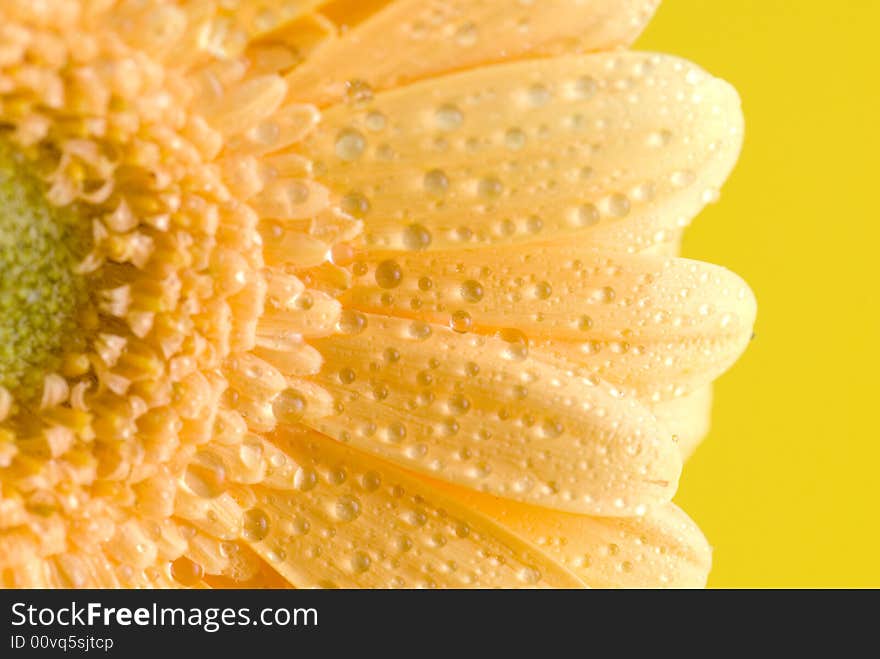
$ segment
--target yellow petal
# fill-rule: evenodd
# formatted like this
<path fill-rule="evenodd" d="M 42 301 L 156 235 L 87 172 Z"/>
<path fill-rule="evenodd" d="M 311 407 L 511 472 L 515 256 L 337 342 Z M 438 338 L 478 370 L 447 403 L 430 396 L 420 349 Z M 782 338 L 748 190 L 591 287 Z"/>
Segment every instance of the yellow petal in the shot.
<path fill-rule="evenodd" d="M 504 330 L 498 336 L 462 335 L 440 326 L 414 321 L 349 312 L 340 319 L 340 329 L 349 333 L 313 341 L 326 360 L 316 381 L 336 398 L 336 414 L 308 421 L 315 429 L 413 470 L 493 494 L 563 510 L 606 515 L 626 515 L 669 500 L 675 490 L 680 469 L 679 454 L 668 432 L 634 399 L 616 397 L 607 384 L 576 377 L 545 361 L 546 354 L 529 350 L 520 331 Z"/>
<path fill-rule="evenodd" d="M 425 248 L 431 250 L 565 239 L 619 251 L 635 251 L 678 238 L 678 233 L 716 194 L 739 154 L 743 120 L 734 88 L 677 58 L 639 53 L 622 53 L 558 58 L 501 65 L 444 77 L 377 95 L 373 101 L 360 106 L 337 106 L 326 111 L 321 126 L 300 146 L 315 163 L 316 176 L 365 222 L 365 242 L 379 248 Z"/>
<path fill-rule="evenodd" d="M 232 3 L 215 0 L 190 0 L 179 10 L 186 14 L 186 33 L 180 36 L 180 41 L 167 60 L 178 65 L 198 62 L 195 53 L 230 58 L 237 56 L 251 43 L 268 35 L 300 17 L 327 0 L 242 0 Z M 157 11 L 152 20 L 158 33 L 163 25 L 164 15 Z M 134 24 L 140 26 L 144 24 L 143 20 Z M 165 14 L 170 10 L 163 8 Z M 167 26 L 161 32 L 168 31 Z"/>
<path fill-rule="evenodd" d="M 296 491 L 286 492 L 260 486 L 254 487 L 255 503 L 244 515 L 243 535 L 250 547 L 295 587 L 521 587 L 525 586 L 582 587 L 581 582 L 547 556 L 478 512 L 461 505 L 424 482 L 388 464 L 315 434 L 286 432 L 272 438 L 290 458 L 288 464 L 276 468 L 289 472 Z"/>
<path fill-rule="evenodd" d="M 629 587 L 633 588 L 660 587 L 700 588 L 704 586 L 711 566 L 711 550 L 705 538 L 695 523 L 675 505 L 670 503 L 651 510 L 645 516 L 625 519 L 581 516 L 518 504 L 470 491 L 446 488 L 448 493 L 468 506 L 498 521 L 517 534 L 536 544 L 571 570 L 592 587 Z"/>
<path fill-rule="evenodd" d="M 345 31 L 342 37 L 323 44 L 290 78 L 292 97 L 324 105 L 339 100 L 346 92 L 346 82 L 359 81 L 377 89 L 384 89 L 454 70 L 531 56 L 606 50 L 629 44 L 641 31 L 659 4 L 658 0 L 543 0 L 537 3 L 524 3 L 519 0 L 397 0 L 389 3 L 347 0 L 332 3 L 325 13 Z"/>
<path fill-rule="evenodd" d="M 708 433 L 710 428 L 712 404 L 712 386 L 707 386 L 696 391 L 691 394 L 671 399 L 651 406 L 652 410 L 657 418 L 676 438 L 683 460 L 688 460 Z"/>
<path fill-rule="evenodd" d="M 94 554 L 82 552 L 68 552 L 55 555 L 48 559 L 40 562 L 34 561 L 26 582 L 27 588 L 173 588 L 181 586 L 173 580 L 165 569 L 153 566 L 145 570 L 133 568 L 125 563 L 121 564 L 102 553 Z"/>
<path fill-rule="evenodd" d="M 695 261 L 638 255 L 607 254 L 577 245 L 506 246 L 495 250 L 447 251 L 428 254 L 373 252 L 356 261 L 354 287 L 342 296 L 344 306 L 423 320 L 486 334 L 510 326 L 523 332 L 532 343 L 563 359 L 566 367 L 583 366 L 586 373 L 632 389 L 645 398 L 667 398 L 705 385 L 729 368 L 749 343 L 756 310 L 754 295 L 739 277 L 723 268 Z"/>

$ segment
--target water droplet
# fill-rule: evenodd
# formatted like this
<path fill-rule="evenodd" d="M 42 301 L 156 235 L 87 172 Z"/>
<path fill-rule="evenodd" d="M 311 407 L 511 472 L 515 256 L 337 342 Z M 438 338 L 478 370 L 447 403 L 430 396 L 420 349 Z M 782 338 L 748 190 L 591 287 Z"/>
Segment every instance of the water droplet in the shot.
<path fill-rule="evenodd" d="M 373 90 L 367 82 L 359 79 L 346 81 L 345 88 L 345 98 L 347 103 L 354 104 L 360 104 L 368 102 L 373 99 Z"/>
<path fill-rule="evenodd" d="M 474 280 L 467 280 L 460 286 L 460 294 L 463 300 L 467 302 L 474 303 L 478 302 L 483 299 L 484 290 L 481 284 Z"/>
<path fill-rule="evenodd" d="M 309 521 L 301 516 L 296 516 L 290 524 L 290 530 L 293 534 L 303 536 L 309 533 L 311 526 Z"/>
<path fill-rule="evenodd" d="M 540 217 L 533 215 L 527 219 L 526 226 L 527 230 L 531 233 L 536 234 L 540 232 L 543 228 L 543 222 Z"/>
<path fill-rule="evenodd" d="M 332 469 L 327 475 L 327 481 L 333 485 L 338 486 L 345 482 L 347 476 L 346 472 L 344 468 L 339 467 Z"/>
<path fill-rule="evenodd" d="M 409 329 L 408 331 L 410 336 L 415 339 L 422 340 L 426 339 L 431 336 L 432 331 L 430 325 L 421 321 L 414 321 L 409 325 Z"/>
<path fill-rule="evenodd" d="M 594 322 L 592 318 L 588 316 L 581 316 L 578 320 L 577 325 L 579 330 L 584 331 L 589 331 L 593 326 Z"/>
<path fill-rule="evenodd" d="M 239 448 L 239 457 L 243 464 L 249 469 L 255 469 L 259 467 L 262 461 L 263 455 L 263 446 L 261 442 L 253 437 L 249 437 L 244 440 Z"/>
<path fill-rule="evenodd" d="M 448 404 L 449 412 L 454 415 L 462 415 L 467 413 L 471 405 L 470 401 L 464 396 L 459 394 L 456 394 L 449 399 Z"/>
<path fill-rule="evenodd" d="M 293 483 L 295 488 L 300 491 L 305 492 L 314 488 L 318 482 L 318 477 L 315 471 L 308 469 L 299 468 L 295 473 Z"/>
<path fill-rule="evenodd" d="M 524 583 L 531 585 L 535 585 L 540 581 L 541 577 L 540 571 L 532 567 L 525 567 L 519 571 L 518 578 Z"/>
<path fill-rule="evenodd" d="M 306 399 L 297 391 L 293 389 L 285 389 L 276 397 L 272 404 L 273 412 L 276 418 L 281 422 L 292 423 L 299 421 L 302 417 L 307 405 Z"/>
<path fill-rule="evenodd" d="M 529 88 L 528 93 L 528 98 L 529 102 L 532 106 L 539 107 L 543 106 L 550 100 L 551 94 L 547 87 L 541 84 L 536 84 Z"/>
<path fill-rule="evenodd" d="M 459 27 L 455 34 L 455 38 L 458 44 L 463 47 L 469 47 L 474 45 L 478 39 L 478 28 L 474 23 L 468 22 Z"/>
<path fill-rule="evenodd" d="M 609 303 L 613 302 L 616 296 L 615 290 L 610 287 L 604 287 L 594 291 L 591 296 L 593 301 L 603 303 Z"/>
<path fill-rule="evenodd" d="M 353 335 L 361 333 L 367 326 L 368 322 L 366 316 L 362 313 L 348 309 L 344 309 L 341 313 L 337 326 L 338 331 L 344 334 Z"/>
<path fill-rule="evenodd" d="M 522 130 L 514 128 L 507 131 L 505 137 L 505 145 L 510 149 L 514 151 L 519 151 L 525 146 L 527 139 L 526 135 Z"/>
<path fill-rule="evenodd" d="M 447 192 L 449 185 L 449 179 L 444 171 L 439 169 L 435 169 L 426 173 L 423 180 L 423 186 L 428 193 L 437 196 L 442 196 Z"/>
<path fill-rule="evenodd" d="M 340 206 L 343 212 L 353 217 L 360 219 L 364 218 L 369 212 L 371 208 L 370 201 L 362 194 L 355 191 L 344 196 L 340 201 Z"/>
<path fill-rule="evenodd" d="M 596 225 L 600 220 L 600 214 L 595 205 L 589 203 L 583 205 L 577 210 L 576 217 L 576 223 L 582 227 L 590 227 Z"/>
<path fill-rule="evenodd" d="M 182 555 L 171 563 L 171 576 L 179 583 L 184 586 L 191 587 L 197 585 L 202 579 L 204 575 L 204 568 L 199 564 Z"/>
<path fill-rule="evenodd" d="M 659 148 L 667 145 L 671 142 L 673 135 L 669 130 L 661 130 L 650 133 L 647 139 L 647 144 L 652 147 Z"/>
<path fill-rule="evenodd" d="M 377 491 L 381 484 L 381 475 L 374 471 L 367 471 L 362 477 L 361 482 L 364 489 L 369 492 Z"/>
<path fill-rule="evenodd" d="M 359 131 L 349 128 L 340 132 L 337 137 L 335 147 L 336 153 L 339 158 L 346 161 L 352 161 L 358 159 L 362 154 L 366 147 L 366 141 L 363 135 Z"/>
<path fill-rule="evenodd" d="M 564 432 L 564 427 L 557 419 L 545 419 L 540 428 L 542 436 L 549 439 L 557 438 Z"/>
<path fill-rule="evenodd" d="M 368 130 L 375 132 L 379 132 L 383 130 L 387 123 L 386 117 L 380 112 L 376 111 L 369 112 L 365 119 L 365 124 Z"/>
<path fill-rule="evenodd" d="M 225 471 L 222 461 L 213 453 L 206 451 L 200 451 L 188 466 L 184 474 L 184 480 L 187 486 L 198 496 L 212 499 L 221 495 L 226 490 Z"/>
<path fill-rule="evenodd" d="M 550 283 L 545 281 L 543 281 L 536 284 L 535 289 L 535 294 L 538 299 L 545 300 L 549 298 L 552 294 L 552 287 Z"/>
<path fill-rule="evenodd" d="M 359 551 L 354 554 L 351 559 L 351 570 L 357 573 L 362 573 L 367 571 L 370 567 L 371 563 L 371 559 L 366 553 Z"/>
<path fill-rule="evenodd" d="M 393 260 L 387 260 L 380 263 L 375 270 L 375 279 L 377 284 L 381 287 L 387 289 L 392 289 L 398 286 L 402 279 L 403 273 L 398 263 Z"/>
<path fill-rule="evenodd" d="M 354 520 L 360 515 L 361 507 L 359 500 L 351 495 L 344 495 L 337 500 L 334 509 L 334 513 L 337 519 L 344 522 L 349 522 Z"/>
<path fill-rule="evenodd" d="M 432 243 L 432 236 L 429 230 L 420 224 L 413 224 L 406 228 L 403 234 L 403 243 L 406 248 L 412 250 L 422 250 L 427 248 Z"/>
<path fill-rule="evenodd" d="M 615 193 L 608 197 L 605 201 L 607 212 L 611 217 L 620 218 L 624 217 L 630 212 L 631 204 L 627 196 L 620 193 Z"/>
<path fill-rule="evenodd" d="M 631 196 L 637 201 L 643 203 L 651 201 L 654 197 L 656 193 L 654 185 L 650 181 L 637 186 L 632 189 Z"/>
<path fill-rule="evenodd" d="M 682 170 L 673 173 L 670 179 L 673 185 L 677 187 L 685 187 L 693 183 L 696 179 L 696 175 L 690 170 Z"/>
<path fill-rule="evenodd" d="M 400 422 L 393 422 L 387 429 L 386 434 L 388 441 L 395 443 L 400 443 L 405 439 L 407 432 L 405 425 Z"/>
<path fill-rule="evenodd" d="M 495 335 L 505 343 L 504 347 L 502 351 L 502 357 L 511 361 L 524 361 L 528 356 L 528 342 L 527 338 L 523 332 L 517 329 L 510 328 L 501 330 Z"/>
<path fill-rule="evenodd" d="M 594 96 L 597 89 L 597 83 L 591 76 L 583 76 L 576 81 L 574 85 L 574 92 L 581 99 L 586 100 Z"/>
<path fill-rule="evenodd" d="M 427 515 L 421 510 L 408 510 L 403 513 L 403 517 L 406 522 L 415 527 L 419 527 L 423 526 L 427 523 L 428 519 Z"/>
<path fill-rule="evenodd" d="M 259 508 L 253 508 L 244 513 L 242 531 L 243 536 L 248 540 L 253 542 L 257 542 L 263 539 L 268 535 L 269 527 L 269 519 L 265 512 Z"/>
<path fill-rule="evenodd" d="M 450 327 L 454 332 L 463 333 L 469 331 L 472 325 L 472 318 L 468 312 L 461 310 L 457 310 L 451 314 L 450 321 Z"/>
<path fill-rule="evenodd" d="M 446 105 L 439 108 L 435 115 L 436 124 L 439 129 L 445 131 L 454 131 L 462 125 L 464 117 L 460 109 L 454 105 Z"/>
<path fill-rule="evenodd" d="M 344 368 L 339 371 L 338 376 L 340 382 L 345 385 L 348 385 L 354 382 L 356 378 L 356 375 L 353 369 L 349 368 Z"/>
<path fill-rule="evenodd" d="M 478 187 L 478 191 L 481 196 L 488 199 L 493 199 L 499 197 L 502 193 L 504 189 L 503 185 L 499 179 L 491 177 L 480 180 Z"/>

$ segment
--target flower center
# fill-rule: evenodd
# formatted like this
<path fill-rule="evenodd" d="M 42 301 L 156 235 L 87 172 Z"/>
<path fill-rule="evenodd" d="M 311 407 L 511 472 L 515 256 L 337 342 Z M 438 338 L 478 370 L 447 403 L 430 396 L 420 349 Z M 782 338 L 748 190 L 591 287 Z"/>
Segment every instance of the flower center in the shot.
<path fill-rule="evenodd" d="M 82 230 L 76 227 L 76 216 L 72 209 L 53 207 L 46 198 L 46 187 L 30 168 L 24 157 L 6 142 L 0 139 L 0 386 L 26 394 L 38 392 L 44 373 L 58 365 L 63 348 L 70 347 L 79 333 L 75 321 L 75 312 L 85 295 L 84 281 L 74 271 L 84 244 Z"/>

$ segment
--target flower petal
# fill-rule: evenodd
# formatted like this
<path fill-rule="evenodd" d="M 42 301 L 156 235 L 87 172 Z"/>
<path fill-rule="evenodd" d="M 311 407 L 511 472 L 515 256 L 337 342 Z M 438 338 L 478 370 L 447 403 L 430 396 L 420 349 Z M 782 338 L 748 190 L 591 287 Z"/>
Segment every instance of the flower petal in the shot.
<path fill-rule="evenodd" d="M 182 42 L 172 51 L 168 61 L 178 65 L 182 63 L 191 64 L 190 57 L 196 62 L 201 60 L 194 57 L 194 53 L 206 53 L 216 57 L 231 58 L 241 54 L 247 46 L 303 16 L 327 0 L 239 0 L 231 4 L 216 0 L 198 0 L 186 3 L 176 11 L 183 12 L 185 19 L 185 32 L 179 38 Z M 168 31 L 166 16 L 154 10 L 157 15 L 148 17 L 155 26 L 154 31 L 161 34 Z M 130 21 L 133 25 L 144 26 L 143 16 L 140 22 Z M 169 13 L 168 9 L 163 7 L 164 12 Z M 115 14 L 122 14 L 118 9 Z"/>
<path fill-rule="evenodd" d="M 756 310 L 754 295 L 740 278 L 724 268 L 695 261 L 639 255 L 609 254 L 576 245 L 538 244 L 483 250 L 414 253 L 372 252 L 356 261 L 354 287 L 342 296 L 343 306 L 414 318 L 488 334 L 503 328 L 517 328 L 534 344 L 563 360 L 565 367 L 582 366 L 585 373 L 634 390 L 645 399 L 659 400 L 704 386 L 729 368 L 749 343 Z M 395 281 L 387 280 L 393 270 Z"/>
<path fill-rule="evenodd" d="M 415 321 L 347 312 L 339 323 L 345 334 L 313 341 L 326 363 L 315 380 L 336 398 L 336 414 L 308 421 L 315 429 L 412 470 L 493 494 L 558 509 L 601 515 L 627 515 L 669 500 L 675 490 L 680 469 L 679 454 L 668 432 L 635 399 L 619 399 L 606 384 L 577 377 L 551 364 L 540 351 L 529 350 L 520 331 L 507 329 L 495 336 L 461 335 L 445 327 Z"/>
<path fill-rule="evenodd" d="M 569 514 L 510 502 L 470 491 L 446 488 L 450 494 L 468 506 L 498 521 L 518 535 L 535 543 L 550 555 L 568 567 L 591 587 L 622 587 L 637 588 L 666 587 L 701 588 L 705 585 L 711 565 L 711 548 L 697 525 L 681 510 L 671 503 L 652 509 L 644 517 L 626 518 L 601 518 Z"/>
<path fill-rule="evenodd" d="M 690 458 L 701 442 L 709 432 L 711 421 L 712 399 L 712 387 L 708 386 L 697 390 L 691 394 L 671 399 L 651 406 L 652 410 L 659 421 L 676 437 L 683 461 Z"/>
<path fill-rule="evenodd" d="M 348 0 L 331 3 L 325 14 L 341 27 L 342 36 L 325 44 L 290 76 L 292 97 L 324 105 L 341 100 L 346 90 L 346 82 L 357 81 L 376 89 L 384 89 L 443 73 L 505 60 L 611 49 L 631 43 L 641 31 L 656 9 L 660 0 L 543 0 L 539 3 L 524 3 L 519 0 L 403 0 L 370 2 Z"/>
<path fill-rule="evenodd" d="M 569 571 L 493 521 L 446 496 L 424 482 L 398 468 L 309 431 L 284 430 L 271 438 L 289 459 L 277 469 L 289 474 L 291 492 L 261 485 L 253 486 L 253 506 L 243 513 L 242 535 L 250 548 L 295 587 L 399 587 L 583 587 L 582 583 Z"/>
<path fill-rule="evenodd" d="M 715 195 L 736 160 L 742 137 L 742 120 L 738 97 L 731 86 L 676 58 L 636 52 L 569 57 L 500 65 L 440 78 L 377 95 L 373 102 L 358 106 L 337 106 L 326 111 L 321 126 L 301 144 L 304 154 L 314 160 L 316 177 L 342 199 L 343 208 L 364 219 L 366 244 L 380 248 L 405 249 L 413 246 L 431 250 L 572 239 L 614 251 L 635 251 L 678 239 L 679 232 Z"/>

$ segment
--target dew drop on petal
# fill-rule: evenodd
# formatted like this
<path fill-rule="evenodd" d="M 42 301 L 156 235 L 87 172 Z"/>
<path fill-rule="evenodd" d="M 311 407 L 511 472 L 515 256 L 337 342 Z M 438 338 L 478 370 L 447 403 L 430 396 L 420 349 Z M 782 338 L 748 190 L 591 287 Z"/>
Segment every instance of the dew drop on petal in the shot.
<path fill-rule="evenodd" d="M 471 328 L 472 324 L 472 319 L 469 313 L 463 310 L 457 310 L 451 314 L 450 321 L 450 328 L 454 331 L 460 333 L 468 332 Z"/>
<path fill-rule="evenodd" d="M 306 399 L 297 391 L 293 389 L 286 389 L 279 393 L 272 404 L 273 412 L 275 416 L 279 421 L 287 423 L 293 423 L 299 421 L 302 417 L 305 411 L 307 404 Z"/>
<path fill-rule="evenodd" d="M 590 227 L 596 225 L 600 220 L 600 214 L 595 205 L 588 203 L 578 208 L 576 214 L 576 222 L 578 226 L 585 227 Z"/>
<path fill-rule="evenodd" d="M 483 286 L 478 282 L 474 280 L 467 280 L 461 285 L 460 292 L 461 298 L 467 302 L 474 303 L 478 302 L 483 299 L 484 291 Z"/>
<path fill-rule="evenodd" d="M 423 250 L 430 246 L 432 240 L 432 236 L 429 230 L 420 224 L 412 224 L 404 230 L 403 237 L 403 242 L 405 247 L 410 250 Z"/>
<path fill-rule="evenodd" d="M 353 161 L 358 159 L 363 153 L 366 147 L 366 141 L 363 135 L 358 131 L 349 127 L 340 132 L 337 136 L 335 147 L 336 154 L 341 159 L 345 161 Z"/>
<path fill-rule="evenodd" d="M 171 575 L 177 582 L 184 586 L 191 587 L 197 585 L 202 579 L 204 575 L 204 568 L 199 564 L 193 561 L 185 556 L 181 556 L 172 562 L 170 567 Z"/>
<path fill-rule="evenodd" d="M 212 499 L 218 497 L 226 491 L 227 486 L 225 478 L 225 471 L 222 461 L 213 453 L 206 451 L 202 451 L 197 454 L 184 472 L 184 481 L 191 491 L 198 496 Z"/>
<path fill-rule="evenodd" d="M 401 282 L 403 275 L 402 271 L 398 263 L 393 260 L 387 260 L 380 263 L 375 270 L 375 279 L 377 284 L 381 287 L 387 289 L 392 289 L 398 286 Z"/>
<path fill-rule="evenodd" d="M 244 513 L 242 531 L 243 536 L 248 540 L 253 542 L 257 542 L 263 539 L 268 535 L 269 529 L 269 519 L 265 512 L 259 508 L 253 508 Z"/>
<path fill-rule="evenodd" d="M 368 571 L 371 565 L 371 558 L 364 552 L 359 551 L 354 554 L 351 559 L 351 568 L 353 572 L 360 573 Z"/>
<path fill-rule="evenodd" d="M 341 521 L 348 522 L 352 521 L 360 515 L 361 511 L 361 505 L 358 499 L 349 495 L 344 495 L 337 500 L 334 509 L 334 514 L 337 519 Z"/>
<path fill-rule="evenodd" d="M 339 332 L 349 335 L 356 335 L 362 332 L 366 328 L 368 323 L 367 318 L 363 313 L 348 309 L 343 310 L 337 323 L 337 328 Z"/>
<path fill-rule="evenodd" d="M 409 326 L 408 332 L 411 337 L 415 339 L 422 340 L 426 339 L 431 336 L 432 332 L 430 325 L 421 321 L 413 321 Z"/>
<path fill-rule="evenodd" d="M 495 335 L 504 342 L 504 346 L 502 350 L 502 357 L 511 361 L 524 361 L 528 356 L 528 340 L 524 333 L 517 329 L 510 328 L 501 330 Z"/>
<path fill-rule="evenodd" d="M 444 105 L 437 110 L 435 116 L 435 121 L 438 128 L 444 131 L 454 131 L 462 125 L 464 118 L 462 111 L 456 105 Z"/>
<path fill-rule="evenodd" d="M 449 181 L 448 177 L 444 171 L 439 169 L 435 169 L 427 172 L 424 177 L 423 182 L 424 189 L 430 194 L 439 197 L 444 195 L 447 191 L 449 187 Z"/>

